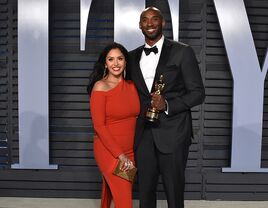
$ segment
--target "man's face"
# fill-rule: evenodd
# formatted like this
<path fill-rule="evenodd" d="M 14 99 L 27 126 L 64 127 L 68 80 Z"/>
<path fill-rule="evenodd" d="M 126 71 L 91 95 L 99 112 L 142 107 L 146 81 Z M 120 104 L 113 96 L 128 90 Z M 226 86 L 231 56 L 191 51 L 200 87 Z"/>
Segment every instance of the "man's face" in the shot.
<path fill-rule="evenodd" d="M 146 39 L 150 41 L 154 41 L 156 42 L 161 38 L 162 34 L 162 29 L 165 23 L 159 12 L 156 10 L 150 9 L 146 11 L 144 11 L 141 15 L 139 25 L 140 28 Z"/>

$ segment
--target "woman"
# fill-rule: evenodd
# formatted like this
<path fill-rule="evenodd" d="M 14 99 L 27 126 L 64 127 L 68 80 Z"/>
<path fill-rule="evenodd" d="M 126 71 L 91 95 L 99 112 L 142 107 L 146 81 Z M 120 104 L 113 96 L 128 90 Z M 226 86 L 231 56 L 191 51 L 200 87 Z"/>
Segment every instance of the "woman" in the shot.
<path fill-rule="evenodd" d="M 140 109 L 139 98 L 135 87 L 133 83 L 124 79 L 124 75 L 126 71 L 127 60 L 128 52 L 123 46 L 117 43 L 113 43 L 104 48 L 104 49 L 95 65 L 94 70 L 90 77 L 90 82 L 88 89 L 90 96 L 90 107 L 94 129 L 96 134 L 94 138 L 94 157 L 103 176 L 102 195 L 101 208 L 110 208 L 112 198 L 116 208 L 132 208 L 132 183 L 113 174 L 113 171 L 119 159 L 124 164 L 120 167 L 124 171 L 134 167 L 134 155 L 133 151 L 134 135 L 136 120 Z"/>

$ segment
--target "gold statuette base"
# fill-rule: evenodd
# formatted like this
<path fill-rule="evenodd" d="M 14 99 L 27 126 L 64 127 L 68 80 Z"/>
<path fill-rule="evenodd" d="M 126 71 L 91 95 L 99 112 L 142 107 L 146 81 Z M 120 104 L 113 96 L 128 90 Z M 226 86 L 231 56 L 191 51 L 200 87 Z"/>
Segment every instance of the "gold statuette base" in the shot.
<path fill-rule="evenodd" d="M 151 122 L 157 122 L 158 120 L 158 114 L 159 116 L 158 112 L 159 113 L 156 109 L 152 109 L 150 107 L 146 113 L 146 115 L 145 115 L 147 120 Z"/>

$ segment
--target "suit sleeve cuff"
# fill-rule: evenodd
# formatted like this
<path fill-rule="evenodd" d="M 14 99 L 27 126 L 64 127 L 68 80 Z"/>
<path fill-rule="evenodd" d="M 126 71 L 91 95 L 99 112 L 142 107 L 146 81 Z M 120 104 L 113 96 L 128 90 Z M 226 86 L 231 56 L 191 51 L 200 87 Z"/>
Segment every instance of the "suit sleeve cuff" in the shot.
<path fill-rule="evenodd" d="M 166 106 L 165 111 L 164 111 L 167 116 L 168 114 L 168 104 L 167 100 L 165 100 Z"/>

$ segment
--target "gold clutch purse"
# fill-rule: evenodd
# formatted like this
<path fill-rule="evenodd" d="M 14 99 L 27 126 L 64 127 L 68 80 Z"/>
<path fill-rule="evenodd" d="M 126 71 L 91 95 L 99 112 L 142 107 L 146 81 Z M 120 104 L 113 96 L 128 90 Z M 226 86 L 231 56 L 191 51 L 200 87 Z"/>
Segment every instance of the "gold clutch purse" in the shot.
<path fill-rule="evenodd" d="M 119 159 L 117 163 L 117 164 L 113 172 L 113 174 L 122 178 L 131 182 L 133 182 L 137 171 L 137 169 L 138 168 L 134 167 L 126 171 L 122 171 L 120 168 L 122 165 L 122 163 Z"/>

